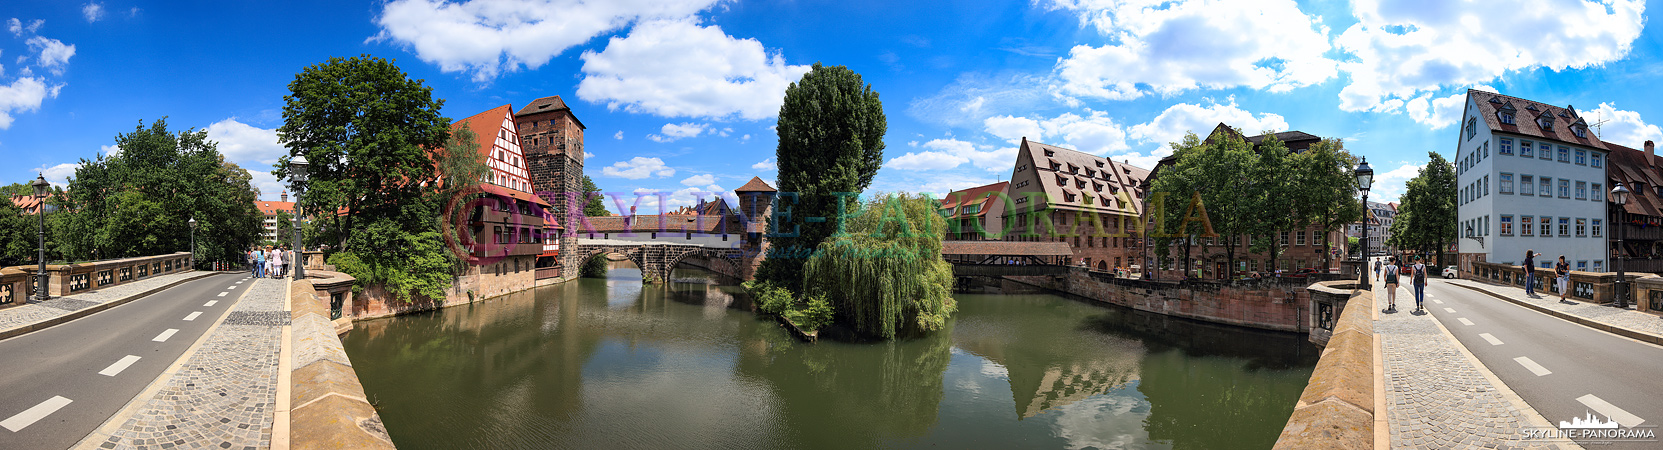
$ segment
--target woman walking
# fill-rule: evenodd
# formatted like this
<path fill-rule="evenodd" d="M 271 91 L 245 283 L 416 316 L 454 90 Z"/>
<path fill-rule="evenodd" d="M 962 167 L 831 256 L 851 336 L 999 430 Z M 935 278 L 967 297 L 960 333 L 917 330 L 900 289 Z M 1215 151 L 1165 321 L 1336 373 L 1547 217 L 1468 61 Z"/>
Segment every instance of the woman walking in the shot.
<path fill-rule="evenodd" d="M 1399 268 L 1396 264 L 1396 256 L 1388 257 L 1388 263 L 1383 267 L 1386 295 L 1388 302 L 1388 307 L 1385 312 L 1395 312 L 1395 294 L 1399 284 Z"/>
<path fill-rule="evenodd" d="M 1412 268 L 1411 280 L 1416 304 L 1416 312 L 1421 313 L 1425 312 L 1423 305 L 1424 291 L 1427 281 L 1426 267 L 1423 262 L 1421 256 L 1416 256 Z"/>
<path fill-rule="evenodd" d="M 1555 266 L 1555 273 L 1557 285 L 1559 292 L 1560 302 L 1566 302 L 1566 298 L 1568 291 L 1568 285 L 1570 272 L 1569 265 L 1564 256 L 1560 255 Z"/>
<path fill-rule="evenodd" d="M 285 253 L 280 246 L 273 249 L 272 262 L 275 269 L 273 278 L 280 279 L 284 277 L 284 273 Z"/>
<path fill-rule="evenodd" d="M 254 253 L 255 267 L 256 265 L 255 274 L 255 278 L 263 278 L 266 274 L 267 264 L 266 255 L 263 249 L 256 247 Z"/>
<path fill-rule="evenodd" d="M 1526 252 L 1523 264 L 1523 269 L 1525 276 L 1525 287 L 1526 295 L 1534 298 L 1534 287 L 1535 277 L 1534 258 L 1535 254 L 1533 249 Z"/>

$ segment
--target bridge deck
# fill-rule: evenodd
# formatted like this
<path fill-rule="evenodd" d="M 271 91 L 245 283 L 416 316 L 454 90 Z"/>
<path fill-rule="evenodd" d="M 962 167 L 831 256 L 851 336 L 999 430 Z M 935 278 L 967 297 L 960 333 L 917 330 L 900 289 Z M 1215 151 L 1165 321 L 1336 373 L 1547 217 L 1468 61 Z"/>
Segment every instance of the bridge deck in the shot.
<path fill-rule="evenodd" d="M 577 245 L 593 245 L 610 246 L 633 247 L 645 245 L 652 246 L 663 245 L 687 247 L 694 247 L 716 249 L 741 249 L 742 242 L 736 240 L 729 242 L 725 242 L 720 245 L 709 245 L 678 242 L 674 239 L 654 240 L 632 240 L 610 239 L 600 239 L 578 238 Z"/>

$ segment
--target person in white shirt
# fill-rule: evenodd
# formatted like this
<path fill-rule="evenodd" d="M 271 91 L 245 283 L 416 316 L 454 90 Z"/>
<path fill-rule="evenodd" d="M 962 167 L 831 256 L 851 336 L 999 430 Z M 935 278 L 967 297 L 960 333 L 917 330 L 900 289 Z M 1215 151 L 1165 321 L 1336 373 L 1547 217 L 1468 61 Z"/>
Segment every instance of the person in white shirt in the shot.
<path fill-rule="evenodd" d="M 271 260 L 274 267 L 274 278 L 280 279 L 284 277 L 284 265 L 286 253 L 280 248 L 274 248 Z"/>

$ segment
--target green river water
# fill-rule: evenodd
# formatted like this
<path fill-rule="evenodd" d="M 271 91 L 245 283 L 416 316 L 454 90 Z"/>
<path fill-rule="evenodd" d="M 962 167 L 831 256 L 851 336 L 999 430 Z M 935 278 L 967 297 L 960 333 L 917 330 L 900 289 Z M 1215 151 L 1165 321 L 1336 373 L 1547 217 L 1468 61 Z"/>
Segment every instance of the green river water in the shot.
<path fill-rule="evenodd" d="M 624 262 L 603 279 L 581 279 L 461 307 L 359 323 L 343 342 L 370 400 L 375 403 L 395 444 L 402 449 L 678 448 L 765 449 L 870 448 L 1100 448 L 1252 449 L 1272 446 L 1314 367 L 1319 351 L 1300 336 L 1200 323 L 1042 294 L 954 294 L 960 309 L 944 330 L 922 338 L 886 343 L 798 342 L 771 320 L 754 316 L 741 289 L 698 269 L 677 269 L 671 286 L 642 285 L 638 271 Z"/>

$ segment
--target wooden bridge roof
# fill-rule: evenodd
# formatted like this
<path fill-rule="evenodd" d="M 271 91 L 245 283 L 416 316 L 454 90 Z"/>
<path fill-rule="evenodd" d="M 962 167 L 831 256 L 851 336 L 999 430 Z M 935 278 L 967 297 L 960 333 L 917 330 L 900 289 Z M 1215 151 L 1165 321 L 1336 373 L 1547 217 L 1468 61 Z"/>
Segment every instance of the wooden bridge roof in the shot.
<path fill-rule="evenodd" d="M 988 241 L 948 240 L 942 242 L 942 254 L 947 255 L 1031 256 L 1073 256 L 1073 251 L 1067 243 L 1051 241 L 1041 242 Z"/>

